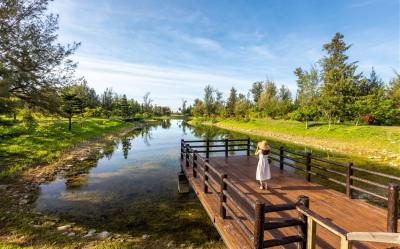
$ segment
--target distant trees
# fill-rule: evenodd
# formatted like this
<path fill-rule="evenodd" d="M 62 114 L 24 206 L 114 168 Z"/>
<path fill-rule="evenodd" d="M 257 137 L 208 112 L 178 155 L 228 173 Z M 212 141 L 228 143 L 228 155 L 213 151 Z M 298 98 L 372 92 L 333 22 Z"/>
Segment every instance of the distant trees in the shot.
<path fill-rule="evenodd" d="M 232 87 L 225 102 L 216 96 L 223 96 L 220 92 L 210 85 L 206 86 L 203 100 L 196 99 L 193 106 L 193 115 L 198 116 L 214 117 L 218 116 L 245 119 L 252 117 L 291 118 L 305 123 L 307 129 L 310 121 L 326 121 L 330 127 L 332 123 L 353 122 L 357 126 L 361 121 L 370 124 L 400 125 L 400 74 L 395 71 L 395 77 L 386 85 L 379 77 L 373 67 L 368 78 L 361 73 L 357 72 L 357 62 L 350 62 L 347 53 L 351 46 L 346 44 L 342 34 L 336 33 L 329 43 L 323 44 L 323 50 L 327 53 L 320 61 L 308 70 L 299 67 L 294 70 L 297 80 L 297 92 L 294 98 L 288 88 L 283 83 L 278 87 L 274 81 L 268 79 L 264 82 L 258 81 L 253 83 L 247 96 L 237 92 L 236 88 Z"/>

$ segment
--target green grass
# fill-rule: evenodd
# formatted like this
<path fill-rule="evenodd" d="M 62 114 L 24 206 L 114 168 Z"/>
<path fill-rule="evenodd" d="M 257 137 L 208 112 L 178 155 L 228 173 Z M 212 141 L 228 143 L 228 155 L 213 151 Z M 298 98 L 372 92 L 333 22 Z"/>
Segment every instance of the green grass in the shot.
<path fill-rule="evenodd" d="M 3 158 L 0 162 L 0 179 L 16 175 L 24 168 L 37 164 L 48 163 L 61 156 L 64 151 L 82 142 L 99 136 L 102 134 L 131 126 L 133 125 L 117 119 L 89 119 L 73 123 L 72 131 L 68 131 L 68 124 L 66 120 L 51 121 L 45 120 L 39 120 L 39 124 L 34 132 L 24 127 L 23 124 L 5 125 L 0 125 L 0 158 Z"/>
<path fill-rule="evenodd" d="M 400 166 L 400 127 L 392 126 L 369 126 L 365 125 L 361 126 L 347 125 L 333 125 L 329 131 L 327 124 L 313 123 L 306 129 L 304 123 L 288 120 L 257 119 L 249 121 L 221 120 L 213 124 L 219 127 L 250 134 L 273 138 L 320 149 L 332 151 L 354 155 L 372 159 L 393 166 Z"/>

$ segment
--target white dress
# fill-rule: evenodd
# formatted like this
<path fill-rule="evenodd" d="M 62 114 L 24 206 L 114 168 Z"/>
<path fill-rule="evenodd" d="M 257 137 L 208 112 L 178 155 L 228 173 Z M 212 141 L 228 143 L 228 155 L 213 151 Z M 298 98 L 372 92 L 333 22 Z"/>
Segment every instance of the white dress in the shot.
<path fill-rule="evenodd" d="M 256 172 L 256 180 L 261 181 L 267 180 L 272 178 L 271 177 L 270 166 L 268 160 L 268 155 L 264 155 L 261 150 L 258 152 L 259 158 L 259 159 Z"/>

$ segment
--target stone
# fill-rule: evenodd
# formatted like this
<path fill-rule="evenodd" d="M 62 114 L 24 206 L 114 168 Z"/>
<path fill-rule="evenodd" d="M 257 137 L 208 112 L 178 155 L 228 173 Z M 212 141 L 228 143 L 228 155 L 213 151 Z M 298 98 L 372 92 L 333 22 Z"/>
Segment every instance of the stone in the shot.
<path fill-rule="evenodd" d="M 181 249 L 182 248 L 186 246 L 186 244 L 182 243 L 184 244 L 180 244 Z"/>
<path fill-rule="evenodd" d="M 87 234 L 82 237 L 86 238 L 91 237 L 96 233 L 96 230 L 94 229 L 90 229 Z"/>
<path fill-rule="evenodd" d="M 142 239 L 148 239 L 150 236 L 151 235 L 145 234 L 142 236 Z"/>
<path fill-rule="evenodd" d="M 98 233 L 96 237 L 101 240 L 105 239 L 111 236 L 111 235 L 110 233 L 106 231 L 101 231 L 103 232 Z"/>
<path fill-rule="evenodd" d="M 174 241 L 170 241 L 167 245 L 168 248 L 172 248 L 176 246 L 175 245 Z"/>
<path fill-rule="evenodd" d="M 70 224 L 66 224 L 68 225 L 65 225 L 57 227 L 57 230 L 60 231 L 64 231 L 68 230 L 73 226 Z"/>
<path fill-rule="evenodd" d="M 8 187 L 8 185 L 0 185 L 0 190 L 6 190 Z"/>
<path fill-rule="evenodd" d="M 75 234 L 74 232 L 71 232 L 67 234 L 68 237 L 72 237 L 76 235 Z"/>

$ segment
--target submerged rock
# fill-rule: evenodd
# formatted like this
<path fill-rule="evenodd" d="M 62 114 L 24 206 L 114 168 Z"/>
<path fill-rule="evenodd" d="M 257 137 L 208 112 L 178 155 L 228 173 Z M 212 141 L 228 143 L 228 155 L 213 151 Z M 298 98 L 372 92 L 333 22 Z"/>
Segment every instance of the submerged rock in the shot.
<path fill-rule="evenodd" d="M 111 236 L 111 235 L 110 233 L 106 231 L 104 231 L 100 232 L 99 234 L 97 234 L 96 238 L 99 239 L 105 239 Z"/>
<path fill-rule="evenodd" d="M 8 185 L 0 185 L 0 190 L 6 190 L 8 187 Z"/>
<path fill-rule="evenodd" d="M 96 230 L 94 229 L 90 229 L 87 234 L 82 237 L 87 238 L 88 238 L 93 236 L 96 232 Z"/>
<path fill-rule="evenodd" d="M 57 230 L 60 231 L 65 231 L 71 228 L 73 226 L 70 224 L 66 224 L 68 225 L 65 225 L 57 227 Z"/>

